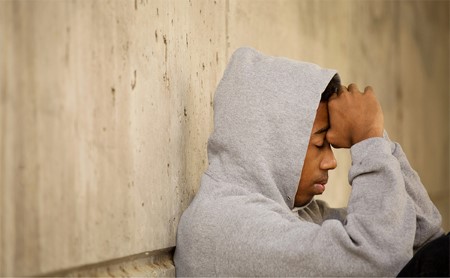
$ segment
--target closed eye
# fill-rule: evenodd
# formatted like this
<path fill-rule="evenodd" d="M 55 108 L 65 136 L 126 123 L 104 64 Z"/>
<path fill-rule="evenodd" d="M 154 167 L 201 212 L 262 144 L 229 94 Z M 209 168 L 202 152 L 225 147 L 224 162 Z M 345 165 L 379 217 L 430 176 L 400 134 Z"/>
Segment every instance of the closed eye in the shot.
<path fill-rule="evenodd" d="M 323 143 L 321 144 L 316 144 L 315 146 L 320 149 L 324 147 L 326 145 Z"/>
<path fill-rule="evenodd" d="M 330 125 L 326 126 L 320 129 L 315 132 L 314 131 L 314 135 L 326 133 L 329 129 L 331 127 L 329 126 Z"/>

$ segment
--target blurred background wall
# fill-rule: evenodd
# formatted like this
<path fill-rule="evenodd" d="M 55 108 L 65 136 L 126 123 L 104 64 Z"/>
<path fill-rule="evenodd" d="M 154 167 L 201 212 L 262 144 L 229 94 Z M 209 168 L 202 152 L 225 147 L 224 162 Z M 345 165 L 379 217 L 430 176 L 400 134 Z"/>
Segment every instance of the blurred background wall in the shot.
<path fill-rule="evenodd" d="M 213 95 L 230 55 L 240 46 L 252 46 L 268 54 L 313 62 L 339 71 L 344 83 L 357 82 L 362 88 L 368 83 L 374 87 L 383 107 L 387 129 L 392 139 L 401 143 L 413 166 L 419 173 L 431 197 L 443 215 L 444 228 L 449 231 L 449 120 L 449 1 L 355 1 L 269 0 L 249 1 L 227 0 L 176 0 L 170 1 L 134 0 L 24 1 L 0 0 L 0 276 L 45 274 L 66 275 L 175 275 L 171 259 L 179 217 L 195 195 L 201 174 L 207 166 L 206 141 L 212 129 Z M 332 174 L 324 199 L 336 206 L 345 206 L 350 189 L 346 181 L 350 160 L 347 150 L 338 150 L 339 167 Z"/>

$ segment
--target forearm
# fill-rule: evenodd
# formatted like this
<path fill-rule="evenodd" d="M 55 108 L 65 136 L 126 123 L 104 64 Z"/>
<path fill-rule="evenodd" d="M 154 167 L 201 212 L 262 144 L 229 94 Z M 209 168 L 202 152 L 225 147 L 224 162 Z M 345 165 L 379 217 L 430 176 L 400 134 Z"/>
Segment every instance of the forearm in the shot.
<path fill-rule="evenodd" d="M 392 155 L 393 154 L 400 164 L 402 174 L 405 184 L 406 191 L 411 199 L 414 203 L 416 215 L 416 232 L 414 246 L 415 250 L 419 248 L 429 241 L 442 235 L 444 230 L 441 227 L 442 223 L 442 219 L 440 214 L 436 207 L 432 202 L 416 171 L 410 165 L 404 152 L 399 144 L 389 140 L 386 131 L 384 137 L 390 142 Z"/>
<path fill-rule="evenodd" d="M 352 147 L 352 165 L 349 175 L 349 180 L 353 188 L 347 210 L 337 210 L 329 208 L 324 202 L 319 201 L 313 202 L 305 210 L 311 209 L 316 215 L 319 211 L 324 222 L 313 224 L 304 224 L 288 245 L 295 246 L 297 242 L 303 242 L 308 245 L 301 247 L 303 257 L 297 260 L 303 263 L 298 265 L 300 270 L 290 272 L 306 276 L 392 276 L 397 274 L 400 270 L 411 258 L 413 254 L 413 246 L 416 227 L 414 203 L 406 192 L 404 181 L 398 160 L 393 156 L 390 150 L 390 143 L 382 138 L 373 138 L 360 142 Z M 326 267 L 317 267 L 317 262 L 326 262 Z"/>

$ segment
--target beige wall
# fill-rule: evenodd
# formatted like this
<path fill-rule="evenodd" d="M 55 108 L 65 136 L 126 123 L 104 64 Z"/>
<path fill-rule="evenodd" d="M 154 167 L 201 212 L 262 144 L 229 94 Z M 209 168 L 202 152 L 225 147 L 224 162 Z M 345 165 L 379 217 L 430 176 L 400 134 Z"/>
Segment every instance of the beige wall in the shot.
<path fill-rule="evenodd" d="M 384 109 L 387 129 L 392 138 L 400 142 L 444 217 L 445 228 L 449 230 L 449 118 L 449 33 L 449 1 L 287 1 L 189 0 L 166 1 L 136 0 L 22 1 L 2 0 L 0 6 L 0 276 L 38 274 L 77 268 L 68 272 L 89 275 L 174 274 L 171 259 L 179 216 L 195 194 L 200 176 L 207 164 L 206 141 L 212 129 L 212 98 L 229 56 L 238 46 L 249 45 L 269 54 L 309 61 L 337 69 L 346 83 L 355 82 L 374 86 Z M 324 198 L 334 205 L 345 205 L 350 188 L 347 184 L 348 152 L 340 149 L 338 156 L 340 165 L 334 173 Z"/>

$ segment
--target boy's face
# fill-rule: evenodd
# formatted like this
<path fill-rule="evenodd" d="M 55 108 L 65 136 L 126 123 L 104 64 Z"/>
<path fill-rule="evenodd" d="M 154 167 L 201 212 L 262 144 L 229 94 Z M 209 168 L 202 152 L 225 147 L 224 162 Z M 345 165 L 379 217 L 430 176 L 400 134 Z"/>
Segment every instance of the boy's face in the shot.
<path fill-rule="evenodd" d="M 325 189 L 325 185 L 328 180 L 328 170 L 336 169 L 337 163 L 330 145 L 326 139 L 326 133 L 330 126 L 329 125 L 327 102 L 320 102 L 316 115 L 312 130 L 304 163 L 295 199 L 295 206 L 301 206 L 307 204 L 316 195 L 322 194 Z"/>

